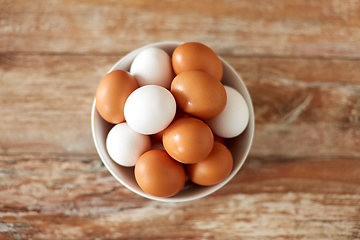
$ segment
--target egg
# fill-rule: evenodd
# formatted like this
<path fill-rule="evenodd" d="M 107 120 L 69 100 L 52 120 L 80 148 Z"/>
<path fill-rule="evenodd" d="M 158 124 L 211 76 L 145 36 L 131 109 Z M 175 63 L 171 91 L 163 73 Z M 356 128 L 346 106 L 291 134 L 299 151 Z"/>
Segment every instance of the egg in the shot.
<path fill-rule="evenodd" d="M 178 193 L 184 187 L 186 179 L 186 175 L 184 167 L 182 164 L 174 160 L 163 150 L 156 149 L 148 151 L 142 155 L 138 160 L 135 166 L 134 172 L 136 181 L 142 190 L 154 196 L 161 197 L 170 197 Z"/>
<path fill-rule="evenodd" d="M 109 132 L 106 139 L 106 148 L 109 155 L 115 162 L 122 166 L 128 167 L 135 166 L 138 159 L 142 154 L 150 149 L 151 145 L 151 141 L 149 136 L 140 134 L 131 129 L 126 122 L 122 122 L 122 123 L 115 125 Z"/>
<path fill-rule="evenodd" d="M 195 163 L 199 162 L 206 158 L 211 151 L 213 146 L 214 140 L 213 134 L 211 130 L 207 125 L 207 124 L 200 120 L 192 117 L 185 117 L 175 120 L 165 131 L 163 137 L 163 144 L 165 149 L 171 157 L 178 161 L 182 163 L 188 164 Z"/>
<path fill-rule="evenodd" d="M 235 89 L 229 86 L 224 86 L 226 91 L 227 97 L 227 102 L 225 108 L 222 113 L 215 117 L 206 121 L 206 122 L 210 127 L 215 134 L 221 137 L 228 138 L 232 138 L 237 136 L 241 134 L 246 128 L 249 121 L 249 110 L 247 104 L 245 100 L 239 92 Z"/>
<path fill-rule="evenodd" d="M 233 159 L 231 153 L 228 148 L 224 145 L 218 142 L 214 142 L 213 148 L 210 154 L 202 161 L 198 163 L 186 165 L 186 173 L 190 180 L 199 185 L 208 186 L 216 184 L 224 180 L 230 173 L 232 169 L 233 165 Z"/>
<path fill-rule="evenodd" d="M 132 63 L 130 68 L 130 72 L 136 79 L 139 85 L 139 86 L 150 85 L 158 85 L 169 89 L 171 82 L 174 77 L 174 73 L 172 67 L 171 59 L 169 55 L 163 50 L 158 48 L 147 48 L 139 53 L 135 58 Z"/>
<path fill-rule="evenodd" d="M 124 105 L 127 98 L 138 86 L 135 78 L 131 74 L 126 71 L 120 70 L 116 70 L 109 73 L 102 79 L 97 88 L 96 95 L 96 108 L 103 119 L 111 123 L 116 124 L 125 121 L 124 114 Z"/>
<path fill-rule="evenodd" d="M 202 71 L 207 73 L 213 76 L 216 80 L 221 81 L 223 74 L 223 69 L 221 61 L 215 52 L 211 49 L 205 45 L 197 42 L 188 42 L 178 46 L 174 51 L 172 57 L 172 64 L 174 71 L 176 75 L 186 71 Z"/>
<path fill-rule="evenodd" d="M 161 131 L 167 127 L 172 121 L 175 115 L 176 111 L 176 102 L 173 96 L 170 91 L 163 87 L 155 85 L 148 85 L 140 87 L 130 94 L 125 103 L 124 110 L 124 114 L 126 121 L 133 130 L 139 133 L 148 135 L 157 133 Z"/>
<path fill-rule="evenodd" d="M 197 71 L 186 71 L 188 72 L 183 72 L 176 76 L 172 82 L 171 87 L 171 92 L 173 95 L 179 108 L 189 115 L 199 118 L 203 120 L 213 118 L 221 113 L 225 107 L 226 103 L 226 93 L 224 87 L 221 82 L 217 80 L 213 77 L 205 72 Z"/>
<path fill-rule="evenodd" d="M 159 142 L 163 143 L 162 142 L 163 135 L 166 129 L 165 127 L 165 129 L 159 132 L 152 135 L 151 134 L 151 139 L 155 142 Z M 188 115 L 181 110 L 181 109 L 178 108 L 177 107 L 175 116 L 173 120 L 174 121 L 180 118 L 184 117 L 188 117 L 190 115 Z"/>

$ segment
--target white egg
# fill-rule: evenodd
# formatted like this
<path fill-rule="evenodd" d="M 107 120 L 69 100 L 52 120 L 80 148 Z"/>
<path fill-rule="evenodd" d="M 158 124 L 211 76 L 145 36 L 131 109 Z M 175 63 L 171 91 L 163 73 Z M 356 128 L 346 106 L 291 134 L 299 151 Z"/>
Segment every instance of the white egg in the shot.
<path fill-rule="evenodd" d="M 171 84 L 172 79 L 174 78 L 174 74 L 172 69 L 172 65 L 170 56 L 163 50 L 158 48 L 147 48 L 138 54 L 133 61 L 130 68 L 130 72 L 137 80 L 139 86 L 150 85 L 158 85 L 169 89 Z"/>
<path fill-rule="evenodd" d="M 155 85 L 147 85 L 139 88 L 132 92 L 125 102 L 124 111 L 125 120 L 132 129 L 137 132 L 148 135 L 157 133 L 161 131 L 167 127 L 172 121 L 175 115 L 176 111 L 176 102 L 173 96 L 170 91 L 163 87 Z"/>
<path fill-rule="evenodd" d="M 151 141 L 149 136 L 140 134 L 130 128 L 126 122 L 124 122 L 114 126 L 109 132 L 107 136 L 106 143 L 106 147 L 109 155 L 114 161 L 120 165 L 127 167 L 135 166 L 138 159 L 141 155 L 150 149 L 151 145 Z"/>
<path fill-rule="evenodd" d="M 214 118 L 207 120 L 206 122 L 210 127 L 215 134 L 221 137 L 226 138 L 230 138 L 235 137 L 241 134 L 246 128 L 249 121 L 249 110 L 246 102 L 242 95 L 238 91 L 233 88 L 228 86 L 224 86 L 226 91 L 227 97 L 227 102 L 225 108 L 222 113 Z"/>

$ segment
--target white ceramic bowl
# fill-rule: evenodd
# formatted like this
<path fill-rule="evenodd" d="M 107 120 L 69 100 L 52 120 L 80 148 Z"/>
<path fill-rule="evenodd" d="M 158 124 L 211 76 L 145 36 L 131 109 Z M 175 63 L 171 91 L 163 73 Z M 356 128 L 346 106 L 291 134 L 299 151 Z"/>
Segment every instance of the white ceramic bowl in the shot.
<path fill-rule="evenodd" d="M 223 77 L 222 84 L 230 86 L 238 90 L 246 100 L 250 113 L 250 119 L 247 127 L 241 135 L 232 139 L 228 139 L 226 144 L 232 154 L 234 162 L 232 171 L 228 177 L 220 183 L 210 186 L 200 186 L 193 183 L 188 179 L 184 187 L 177 195 L 167 198 L 153 196 L 143 191 L 138 185 L 135 180 L 134 173 L 134 167 L 123 167 L 115 163 L 108 155 L 105 144 L 107 135 L 113 125 L 102 119 L 95 107 L 96 99 L 94 99 L 91 116 L 92 133 L 97 151 L 102 161 L 111 174 L 123 185 L 134 192 L 144 197 L 155 200 L 166 202 L 181 202 L 193 200 L 209 195 L 219 189 L 232 179 L 237 173 L 245 161 L 252 144 L 254 133 L 254 113 L 251 99 L 246 87 L 241 78 L 229 64 L 220 58 L 223 65 Z M 150 47 L 157 47 L 163 49 L 171 56 L 174 49 L 182 43 L 180 42 L 159 42 L 139 48 L 131 52 L 118 61 L 109 71 L 118 70 L 125 70 L 129 71 L 133 59 L 144 49 Z"/>

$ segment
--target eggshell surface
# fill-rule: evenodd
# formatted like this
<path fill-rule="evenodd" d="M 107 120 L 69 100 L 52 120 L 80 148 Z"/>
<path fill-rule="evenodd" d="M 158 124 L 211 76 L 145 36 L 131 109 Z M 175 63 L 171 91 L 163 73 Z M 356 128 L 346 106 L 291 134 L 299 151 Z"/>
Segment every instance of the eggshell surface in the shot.
<path fill-rule="evenodd" d="M 96 93 L 96 107 L 99 113 L 103 119 L 111 123 L 116 124 L 125 121 L 124 114 L 124 105 L 128 96 L 138 87 L 136 80 L 131 74 L 125 71 L 121 70 L 116 70 L 107 74 L 101 81 L 98 86 Z"/>
<path fill-rule="evenodd" d="M 135 166 L 135 170 L 134 171 L 136 180 L 141 189 L 150 194 L 155 196 L 162 197 L 170 197 L 176 194 L 184 187 L 186 179 L 186 175 L 184 167 L 182 164 L 174 160 L 164 150 L 154 149 L 156 150 L 151 150 L 143 154 L 138 160 Z"/>
<path fill-rule="evenodd" d="M 106 145 L 107 151 L 112 160 L 113 160 L 120 165 L 127 167 L 135 166 L 135 164 L 140 156 L 146 151 L 150 149 L 151 145 L 150 136 L 140 134 L 131 129 L 126 122 L 124 122 L 114 126 L 109 132 L 106 139 Z"/>
<path fill-rule="evenodd" d="M 167 127 L 172 121 L 175 115 L 176 111 L 176 103 L 174 98 L 170 91 L 163 87 L 155 85 L 147 85 L 137 89 L 129 95 L 125 103 L 124 110 L 124 114 L 126 121 L 133 130 L 142 134 L 146 134 L 148 135 L 157 133 L 161 131 Z"/>
<path fill-rule="evenodd" d="M 233 165 L 233 159 L 231 153 L 226 146 L 218 142 L 214 142 L 213 148 L 210 154 L 202 161 L 198 163 L 186 165 L 186 173 L 190 180 L 199 185 L 208 186 L 216 184 L 224 180 L 230 173 L 232 169 Z"/>
<path fill-rule="evenodd" d="M 190 115 L 204 120 L 207 119 L 213 118 L 221 113 L 225 107 L 227 99 L 226 92 L 222 83 L 210 75 L 204 72 L 198 71 L 186 71 L 188 72 L 183 72 L 176 76 L 172 82 L 171 87 L 171 92 L 173 95 L 179 108 Z"/>
<path fill-rule="evenodd" d="M 221 81 L 223 73 L 223 69 L 221 61 L 215 52 L 211 49 L 205 45 L 197 42 L 187 42 L 177 47 L 174 51 L 172 57 L 172 64 L 174 71 L 176 75 L 186 71 L 202 71 L 207 73 L 213 76 L 216 80 Z"/>
<path fill-rule="evenodd" d="M 150 85 L 158 85 L 169 89 L 171 82 L 174 77 L 174 73 L 172 68 L 171 59 L 169 55 L 163 50 L 158 48 L 147 48 L 138 54 L 133 61 L 130 68 L 130 72 L 136 79 L 139 85 L 139 86 Z"/>
<path fill-rule="evenodd" d="M 175 120 L 165 131 L 163 137 L 163 144 L 165 149 L 171 157 L 178 161 L 182 163 L 188 164 L 195 163 L 199 162 L 206 158 L 213 148 L 214 140 L 213 134 L 211 130 L 207 125 L 207 124 L 200 120 L 192 117 L 186 117 Z"/>
<path fill-rule="evenodd" d="M 210 127 L 215 134 L 221 137 L 228 138 L 232 138 L 237 136 L 241 134 L 246 128 L 249 121 L 249 110 L 247 104 L 245 100 L 239 92 L 233 88 L 229 86 L 224 86 L 226 91 L 227 97 L 227 102 L 225 108 L 222 113 L 215 117 L 205 121 Z"/>

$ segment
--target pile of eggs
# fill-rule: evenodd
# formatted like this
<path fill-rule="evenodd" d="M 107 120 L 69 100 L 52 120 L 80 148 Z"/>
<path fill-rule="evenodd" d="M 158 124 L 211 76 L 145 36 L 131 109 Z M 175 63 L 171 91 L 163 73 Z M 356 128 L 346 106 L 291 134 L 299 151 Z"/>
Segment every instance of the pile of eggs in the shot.
<path fill-rule="evenodd" d="M 145 49 L 136 56 L 132 63 L 129 71 L 115 70 L 107 74 L 101 81 L 96 92 L 96 108 L 101 117 L 106 121 L 114 125 L 109 132 L 106 139 L 106 148 L 109 155 L 114 162 L 125 167 L 134 167 L 134 173 L 136 181 L 141 189 L 154 196 L 161 197 L 170 197 L 180 192 L 188 178 L 197 185 L 208 186 L 216 184 L 224 180 L 231 172 L 233 165 L 233 159 L 231 153 L 224 143 L 226 138 L 232 138 L 241 134 L 247 126 L 249 119 L 249 110 L 243 97 L 236 89 L 222 84 L 223 72 L 222 64 L 218 56 L 208 47 L 198 42 L 188 42 L 178 46 L 170 56 L 162 49 L 153 47 Z"/>

